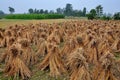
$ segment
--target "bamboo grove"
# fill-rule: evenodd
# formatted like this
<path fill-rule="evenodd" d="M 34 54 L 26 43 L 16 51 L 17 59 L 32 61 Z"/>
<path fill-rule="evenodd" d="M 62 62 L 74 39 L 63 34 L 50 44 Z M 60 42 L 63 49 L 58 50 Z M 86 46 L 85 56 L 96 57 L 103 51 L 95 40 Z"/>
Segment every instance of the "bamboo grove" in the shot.
<path fill-rule="evenodd" d="M 0 48 L 5 50 L 4 51 L 0 53 L 1 54 L 0 59 L 0 63 L 2 63 L 6 66 L 4 68 L 0 67 L 0 69 L 6 77 L 12 76 L 14 80 L 16 80 L 16 79 L 18 75 L 20 79 L 30 79 L 33 74 L 33 71 L 31 67 L 36 67 L 37 69 L 42 71 L 49 70 L 49 75 L 52 77 L 56 77 L 67 74 L 69 76 L 68 80 L 120 80 L 120 48 L 120 22 L 118 21 L 109 21 L 91 20 L 93 21 L 85 20 L 78 20 L 74 21 L 70 20 L 72 21 L 68 21 L 60 23 L 53 23 L 49 24 L 45 23 L 32 24 L 24 25 L 17 25 L 11 26 L 5 29 L 0 29 Z"/>

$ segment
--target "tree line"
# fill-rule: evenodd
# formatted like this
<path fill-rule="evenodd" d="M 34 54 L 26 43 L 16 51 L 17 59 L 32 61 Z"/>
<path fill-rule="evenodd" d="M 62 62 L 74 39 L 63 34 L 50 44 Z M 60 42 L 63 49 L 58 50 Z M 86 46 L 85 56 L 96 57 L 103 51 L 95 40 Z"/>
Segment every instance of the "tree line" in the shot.
<path fill-rule="evenodd" d="M 88 19 L 108 19 L 108 20 L 113 18 L 117 20 L 120 20 L 120 12 L 115 13 L 112 17 L 112 15 L 104 14 L 103 8 L 102 5 L 99 5 L 94 8 L 96 9 L 92 9 L 88 12 L 87 13 L 87 8 L 85 7 L 81 10 L 73 9 L 73 8 L 72 4 L 68 3 L 69 4 L 65 4 L 67 5 L 63 8 L 57 8 L 56 11 L 52 10 L 48 11 L 49 10 L 39 9 L 34 9 L 32 8 L 28 9 L 28 14 L 61 14 L 66 16 L 81 17 L 88 17 Z M 9 9 L 10 14 L 13 14 L 15 11 L 15 9 L 11 7 L 8 7 Z M 0 15 L 6 14 L 4 12 L 0 10 Z"/>
<path fill-rule="evenodd" d="M 84 6 L 83 10 L 74 10 L 72 6 L 72 4 L 66 4 L 66 7 L 64 8 L 57 8 L 55 13 L 53 10 L 47 11 L 49 10 L 37 9 L 33 9 L 31 8 L 27 11 L 31 14 L 64 14 L 66 16 L 78 16 L 79 17 L 87 15 L 86 14 L 86 8 Z"/>
<path fill-rule="evenodd" d="M 67 5 L 63 8 L 57 8 L 56 11 L 52 10 L 48 11 L 49 10 L 39 9 L 34 9 L 32 8 L 28 9 L 28 14 L 62 14 L 66 16 L 74 16 L 81 17 L 81 16 L 85 17 L 86 15 L 86 11 L 87 13 L 86 7 L 83 8 L 83 10 L 74 10 L 72 4 L 68 4 L 70 3 L 66 4 Z M 15 11 L 16 10 L 12 7 L 8 7 L 10 14 L 13 14 Z M 0 11 L 1 12 L 4 14 L 4 12 L 2 11 Z"/>

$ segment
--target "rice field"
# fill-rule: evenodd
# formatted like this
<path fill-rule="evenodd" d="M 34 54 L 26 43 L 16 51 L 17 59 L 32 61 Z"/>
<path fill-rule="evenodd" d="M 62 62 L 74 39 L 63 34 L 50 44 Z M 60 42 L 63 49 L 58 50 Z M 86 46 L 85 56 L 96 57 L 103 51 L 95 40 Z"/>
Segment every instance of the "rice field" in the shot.
<path fill-rule="evenodd" d="M 67 18 L 69 19 L 52 19 L 38 20 L 34 20 L 36 19 L 31 20 L 27 20 L 15 19 L 0 19 L 0 28 L 5 28 L 11 26 L 13 26 L 17 24 L 19 25 L 26 24 L 24 25 L 31 24 L 44 23 L 56 23 L 68 21 L 74 20 L 78 20 L 78 18 L 76 19 L 71 19 Z"/>
<path fill-rule="evenodd" d="M 112 20 L 108 21 L 94 20 L 65 19 L 60 19 L 56 20 L 30 20 L 32 21 L 26 20 L 19 20 L 17 21 L 11 20 L 11 23 L 8 19 L 8 22 L 3 20 L 0 21 L 0 55 L 1 53 L 0 60 L 0 80 L 54 80 L 120 80 L 120 21 L 116 21 Z"/>

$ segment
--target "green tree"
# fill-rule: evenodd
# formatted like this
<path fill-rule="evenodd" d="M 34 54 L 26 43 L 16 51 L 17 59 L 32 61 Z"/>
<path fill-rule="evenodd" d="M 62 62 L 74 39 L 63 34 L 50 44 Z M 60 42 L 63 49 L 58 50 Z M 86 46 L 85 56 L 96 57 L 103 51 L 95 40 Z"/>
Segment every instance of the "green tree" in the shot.
<path fill-rule="evenodd" d="M 72 15 L 73 16 L 79 17 L 83 16 L 83 12 L 80 10 L 73 10 Z"/>
<path fill-rule="evenodd" d="M 115 13 L 113 17 L 115 21 L 116 20 L 120 20 L 120 12 L 116 12 L 118 13 Z"/>
<path fill-rule="evenodd" d="M 104 15 L 103 14 L 103 7 L 101 5 L 100 10 L 100 16 Z"/>
<path fill-rule="evenodd" d="M 86 16 L 86 7 L 84 7 L 83 10 L 83 16 Z"/>
<path fill-rule="evenodd" d="M 65 10 L 64 13 L 66 16 L 71 16 L 73 11 L 73 9 L 72 4 L 68 4 L 70 3 L 66 4 Z"/>
<path fill-rule="evenodd" d="M 90 14 L 92 14 L 95 18 L 97 14 L 96 15 L 96 10 L 95 9 L 91 9 Z"/>
<path fill-rule="evenodd" d="M 35 8 L 33 12 L 35 15 L 37 13 L 37 9 Z"/>
<path fill-rule="evenodd" d="M 87 14 L 88 19 L 92 19 L 91 20 L 96 18 L 96 14 L 97 16 L 96 11 L 95 9 L 91 9 L 89 14 Z"/>
<path fill-rule="evenodd" d="M 4 13 L 1 9 L 0 11 L 0 15 L 4 15 Z"/>
<path fill-rule="evenodd" d="M 42 8 L 40 11 L 40 14 L 43 14 L 44 12 L 44 10 Z"/>
<path fill-rule="evenodd" d="M 57 8 L 56 11 L 58 14 L 63 14 L 64 10 L 60 8 Z"/>
<path fill-rule="evenodd" d="M 111 20 L 112 18 L 110 16 L 104 15 L 99 19 L 104 20 Z"/>
<path fill-rule="evenodd" d="M 103 14 L 103 7 L 100 5 L 99 4 L 96 8 L 96 12 L 98 17 L 101 17 Z"/>
<path fill-rule="evenodd" d="M 39 14 L 41 12 L 38 10 L 36 10 L 36 14 Z"/>
<path fill-rule="evenodd" d="M 45 10 L 44 13 L 47 14 L 48 14 L 48 10 Z"/>
<path fill-rule="evenodd" d="M 30 14 L 34 13 L 34 11 L 31 7 L 28 11 Z"/>
<path fill-rule="evenodd" d="M 11 14 L 13 14 L 15 11 L 15 9 L 11 7 L 8 7 Z"/>
<path fill-rule="evenodd" d="M 50 10 L 49 14 L 50 12 L 50 14 L 54 14 L 54 10 Z"/>
<path fill-rule="evenodd" d="M 5 14 L 1 9 L 0 12 L 0 19 L 4 18 Z"/>

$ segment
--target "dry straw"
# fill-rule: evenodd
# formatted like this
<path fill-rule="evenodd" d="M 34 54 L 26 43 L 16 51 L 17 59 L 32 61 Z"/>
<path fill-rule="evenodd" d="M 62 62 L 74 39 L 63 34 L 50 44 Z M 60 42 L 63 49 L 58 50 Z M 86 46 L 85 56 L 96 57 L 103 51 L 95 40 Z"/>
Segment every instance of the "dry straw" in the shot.
<path fill-rule="evenodd" d="M 86 62 L 86 58 L 83 56 L 84 52 L 83 48 L 79 48 L 77 49 L 72 53 L 68 56 L 68 63 L 67 63 L 69 67 L 71 75 L 70 76 L 70 80 L 91 80 L 91 78 L 88 68 L 88 63 Z"/>
<path fill-rule="evenodd" d="M 59 49 L 57 45 L 49 45 L 50 51 L 49 49 L 50 53 L 49 51 L 48 53 L 43 61 L 40 65 L 39 68 L 42 70 L 44 70 L 48 65 L 50 69 L 50 75 L 54 77 L 62 75 L 62 73 L 65 73 L 66 71 L 66 70 L 62 61 L 60 55 Z"/>
<path fill-rule="evenodd" d="M 5 67 L 4 73 L 9 76 L 14 76 L 14 79 L 18 78 L 17 77 L 17 75 L 21 76 L 22 79 L 26 79 L 31 77 L 31 72 L 21 59 L 20 59 L 18 55 L 20 54 L 18 49 L 14 46 L 11 47 L 9 53 L 10 51 L 9 55 L 10 53 L 10 57 Z"/>
<path fill-rule="evenodd" d="M 28 68 L 34 69 L 32 68 L 36 65 L 39 64 L 39 68 L 40 70 L 44 70 L 49 69 L 50 71 L 50 75 L 54 77 L 62 75 L 67 72 L 70 76 L 70 80 L 120 80 L 119 74 L 120 74 L 119 62 L 120 44 L 120 22 L 118 21 L 107 21 L 93 20 L 89 21 L 79 20 L 81 21 L 76 20 L 76 21 L 73 20 L 71 21 L 59 23 L 50 23 L 52 24 L 39 23 L 35 25 L 34 24 L 24 25 L 25 24 L 19 25 L 11 26 L 8 28 L 4 30 L 5 29 L 0 29 L 0 50 L 3 49 L 3 55 L 1 52 L 1 62 L 6 65 L 5 70 L 6 75 L 11 76 L 15 76 L 13 77 L 19 76 L 23 79 L 25 79 L 31 77 L 31 73 L 29 69 Z M 42 62 L 40 61 L 43 60 Z"/>

